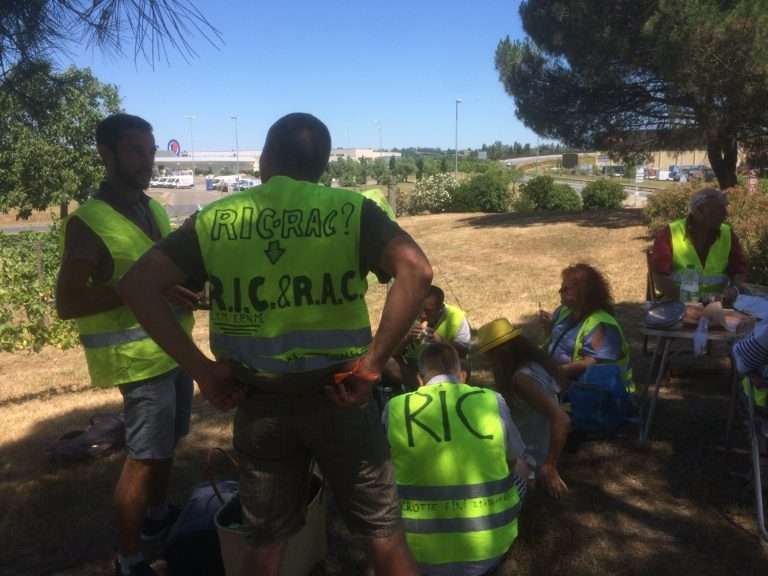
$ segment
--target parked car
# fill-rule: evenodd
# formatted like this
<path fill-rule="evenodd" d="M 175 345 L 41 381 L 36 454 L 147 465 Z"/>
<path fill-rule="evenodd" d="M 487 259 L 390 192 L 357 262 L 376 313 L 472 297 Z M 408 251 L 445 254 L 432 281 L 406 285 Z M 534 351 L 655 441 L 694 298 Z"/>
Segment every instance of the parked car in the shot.
<path fill-rule="evenodd" d="M 625 177 L 625 167 L 622 165 L 610 165 L 603 167 L 603 175 L 611 177 Z"/>

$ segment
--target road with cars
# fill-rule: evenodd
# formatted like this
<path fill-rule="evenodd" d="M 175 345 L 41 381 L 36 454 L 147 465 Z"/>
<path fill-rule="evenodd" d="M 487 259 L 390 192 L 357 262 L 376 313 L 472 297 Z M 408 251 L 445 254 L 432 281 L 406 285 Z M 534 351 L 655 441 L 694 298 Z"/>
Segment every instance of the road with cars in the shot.
<path fill-rule="evenodd" d="M 147 191 L 149 195 L 164 204 L 171 220 L 174 224 L 178 225 L 197 210 L 223 196 L 225 192 L 216 190 L 212 191 L 206 190 L 205 180 L 197 176 L 195 184 L 192 188 L 151 188 Z M 655 191 L 652 189 L 627 185 L 625 189 L 628 195 L 627 206 L 643 206 L 648 196 Z M 15 233 L 25 231 L 44 231 L 50 226 L 43 223 L 19 223 L 0 226 L 0 231 L 7 233 Z M 507 165 L 518 166 L 561 159 L 561 155 L 543 155 L 517 158 L 504 161 Z M 588 182 L 568 179 L 559 179 L 555 176 L 555 181 L 565 183 L 573 187 L 579 194 Z M 537 174 L 529 174 L 523 177 L 522 182 L 529 180 Z"/>

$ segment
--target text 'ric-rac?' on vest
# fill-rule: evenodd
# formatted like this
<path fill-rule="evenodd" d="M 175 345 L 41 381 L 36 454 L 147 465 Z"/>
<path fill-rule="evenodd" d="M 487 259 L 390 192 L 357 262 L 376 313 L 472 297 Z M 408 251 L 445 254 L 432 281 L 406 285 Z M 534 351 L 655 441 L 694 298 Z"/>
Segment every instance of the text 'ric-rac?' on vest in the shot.
<path fill-rule="evenodd" d="M 327 187 L 276 175 L 262 185 L 227 197 L 204 208 L 196 217 L 196 230 L 211 288 L 210 334 L 211 348 L 216 357 L 237 362 L 251 370 L 276 374 L 295 373 L 325 368 L 364 354 L 371 340 L 371 330 L 365 298 L 367 283 L 360 269 L 360 222 L 364 197 L 356 192 Z"/>
<path fill-rule="evenodd" d="M 673 272 L 672 277 L 674 282 L 679 286 L 681 282 L 681 273 L 691 265 L 698 273 L 700 278 L 700 292 L 705 293 L 712 293 L 721 292 L 726 288 L 728 281 L 727 270 L 731 248 L 732 232 L 730 225 L 721 223 L 719 236 L 710 247 L 704 264 L 703 265 L 694 245 L 687 233 L 687 220 L 683 218 L 669 223 L 672 247 Z"/>
<path fill-rule="evenodd" d="M 516 539 L 521 501 L 514 477 L 507 462 L 503 424 L 500 416 L 496 394 L 491 390 L 448 381 L 425 386 L 414 392 L 392 398 L 388 406 L 388 433 L 407 541 L 423 573 L 460 573 L 460 565 L 467 562 L 487 564 L 489 570 L 497 563 Z"/>
<path fill-rule="evenodd" d="M 127 306 L 120 306 L 110 310 L 76 319 L 76 324 L 84 350 L 92 384 L 99 387 L 106 387 L 135 382 L 158 376 L 176 367 L 176 362 L 161 349 L 147 334 Z M 135 262 L 155 244 L 140 228 L 105 202 L 94 198 L 81 205 L 70 217 L 77 217 L 85 224 L 103 241 L 113 260 L 113 273 L 107 285 L 114 286 Z M 170 231 L 170 223 L 164 208 L 154 200 L 149 200 L 149 207 L 162 236 L 166 236 Z M 191 333 L 193 322 L 192 313 L 179 311 L 177 317 L 187 333 Z M 66 225 L 61 228 L 64 235 Z"/>

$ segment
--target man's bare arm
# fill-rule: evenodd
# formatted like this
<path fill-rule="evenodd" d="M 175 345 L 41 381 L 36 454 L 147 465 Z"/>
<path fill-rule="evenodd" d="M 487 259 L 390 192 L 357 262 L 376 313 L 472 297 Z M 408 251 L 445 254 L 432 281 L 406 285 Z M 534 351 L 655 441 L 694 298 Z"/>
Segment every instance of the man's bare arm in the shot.
<path fill-rule="evenodd" d="M 87 261 L 69 258 L 65 256 L 58 273 L 56 288 L 56 308 L 58 316 L 63 320 L 73 319 L 100 313 L 122 306 L 122 300 L 114 287 L 109 285 L 95 286 L 90 285 L 90 280 L 94 271 L 93 266 Z"/>
<path fill-rule="evenodd" d="M 166 299 L 166 294 L 186 279 L 186 275 L 164 253 L 157 249 L 151 249 L 121 278 L 117 289 L 124 302 L 133 312 L 146 331 L 164 351 L 177 361 L 180 366 L 197 382 L 204 396 L 217 407 L 225 409 L 232 406 L 230 399 L 234 382 L 230 371 L 223 366 L 207 358 L 180 325 Z"/>
<path fill-rule="evenodd" d="M 396 279 L 387 295 L 378 330 L 369 348 L 367 362 L 370 369 L 380 372 L 384 364 L 407 335 L 416 317 L 420 311 L 432 280 L 432 268 L 426 257 L 418 245 L 409 236 L 401 235 L 392 239 L 384 249 L 379 267 Z"/>

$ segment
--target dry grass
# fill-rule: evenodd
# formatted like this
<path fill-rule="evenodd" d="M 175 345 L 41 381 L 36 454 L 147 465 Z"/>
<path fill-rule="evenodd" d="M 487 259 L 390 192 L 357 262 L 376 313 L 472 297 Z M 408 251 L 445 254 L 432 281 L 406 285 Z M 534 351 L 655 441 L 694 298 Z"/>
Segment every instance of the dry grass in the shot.
<path fill-rule="evenodd" d="M 563 474 L 572 490 L 566 499 L 559 503 L 534 492 L 521 517 L 521 536 L 503 572 L 518 574 L 676 574 L 684 571 L 700 574 L 765 573 L 768 563 L 754 536 L 750 504 L 736 501 L 743 485 L 728 475 L 728 462 L 716 448 L 726 404 L 721 381 L 681 380 L 663 392 L 653 443 L 647 447 L 637 446 L 631 435 L 611 442 L 590 442 L 563 457 Z M 44 447 L 65 431 L 82 428 L 93 413 L 120 410 L 119 392 L 89 389 L 82 352 L 47 350 L 38 355 L 0 354 L 0 535 L 0 574 L 107 574 L 115 538 L 107 504 L 123 458 L 121 453 L 72 469 L 52 469 L 44 457 Z M 560 268 L 582 259 L 600 267 L 611 281 L 620 316 L 635 344 L 639 341 L 635 326 L 644 292 L 644 228 L 636 211 L 618 211 L 594 214 L 535 216 L 459 214 L 401 218 L 400 222 L 421 244 L 435 267 L 435 283 L 444 287 L 449 301 L 460 303 L 475 326 L 501 315 L 517 323 L 528 323 L 540 304 L 549 310 L 556 305 Z M 174 496 L 178 501 L 201 477 L 199 467 L 208 446 L 229 446 L 231 416 L 216 413 L 199 399 L 195 402 L 191 435 L 179 451 Z M 376 324 L 386 291 L 375 285 L 368 293 L 372 317 Z M 196 341 L 205 346 L 207 322 L 200 317 L 195 331 Z M 488 382 L 489 375 L 479 364 L 478 380 Z"/>

